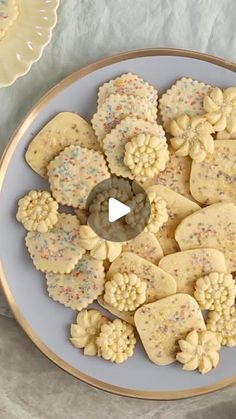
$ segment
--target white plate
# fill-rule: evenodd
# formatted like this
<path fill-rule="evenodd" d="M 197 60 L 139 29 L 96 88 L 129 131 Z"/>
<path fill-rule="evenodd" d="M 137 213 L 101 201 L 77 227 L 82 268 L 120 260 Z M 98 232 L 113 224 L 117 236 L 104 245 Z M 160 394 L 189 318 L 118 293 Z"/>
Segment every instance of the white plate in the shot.
<path fill-rule="evenodd" d="M 2 263 L 1 281 L 3 289 L 17 319 L 30 338 L 44 354 L 65 370 L 84 381 L 98 387 L 115 393 L 137 397 L 162 399 L 187 397 L 208 392 L 236 382 L 236 347 L 232 349 L 226 348 L 222 350 L 219 366 L 213 371 L 203 376 L 195 372 L 183 372 L 179 364 L 162 367 L 156 366 L 148 360 L 141 345 L 138 345 L 132 358 L 120 365 L 115 365 L 96 357 L 85 357 L 68 342 L 69 324 L 75 320 L 75 312 L 51 300 L 47 295 L 44 276 L 35 270 L 24 245 L 24 229 L 15 221 L 16 204 L 18 199 L 30 189 L 48 187 L 47 182 L 43 180 L 31 170 L 24 160 L 25 147 L 43 125 L 59 111 L 75 111 L 89 120 L 96 108 L 96 98 L 98 86 L 108 80 L 124 72 L 135 72 L 164 92 L 175 80 L 183 76 L 189 76 L 211 84 L 223 87 L 236 84 L 235 65 L 216 58 L 196 53 L 177 50 L 146 50 L 124 54 L 98 62 L 71 75 L 48 93 L 32 110 L 14 136 L 3 158 L 0 170 L 0 252 Z"/>
<path fill-rule="evenodd" d="M 60 0 L 0 0 L 0 55 L 1 59 L 0 72 L 0 87 L 10 86 L 19 77 L 27 73 L 33 63 L 41 57 L 43 49 L 51 39 L 52 31 L 57 21 L 57 10 Z M 1 32 L 1 25 L 5 23 Z"/>

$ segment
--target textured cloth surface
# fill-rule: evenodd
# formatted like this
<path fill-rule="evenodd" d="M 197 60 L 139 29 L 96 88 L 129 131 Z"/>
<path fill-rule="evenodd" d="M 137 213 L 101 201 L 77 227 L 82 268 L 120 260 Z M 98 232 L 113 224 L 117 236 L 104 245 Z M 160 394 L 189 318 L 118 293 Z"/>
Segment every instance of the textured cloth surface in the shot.
<path fill-rule="evenodd" d="M 58 23 L 53 32 L 51 43 L 46 47 L 40 60 L 33 65 L 29 73 L 15 82 L 11 87 L 0 89 L 0 154 L 21 120 L 39 98 L 52 86 L 72 71 L 101 58 L 117 53 L 139 48 L 172 47 L 191 49 L 216 55 L 232 61 L 236 60 L 236 44 L 235 29 L 236 13 L 235 0 L 62 0 L 58 13 Z M 144 419 L 161 418 L 212 419 L 210 418 L 227 419 L 235 418 L 236 406 L 236 387 L 229 388 L 219 393 L 177 402 L 154 402 L 131 400 L 110 395 L 93 389 L 65 374 L 39 353 L 16 325 L 13 319 L 0 317 L 0 419 L 72 418 L 89 419 L 100 417 L 114 419 L 124 417 L 128 419 L 137 418 Z M 4 300 L 0 295 L 0 314 L 10 315 Z"/>

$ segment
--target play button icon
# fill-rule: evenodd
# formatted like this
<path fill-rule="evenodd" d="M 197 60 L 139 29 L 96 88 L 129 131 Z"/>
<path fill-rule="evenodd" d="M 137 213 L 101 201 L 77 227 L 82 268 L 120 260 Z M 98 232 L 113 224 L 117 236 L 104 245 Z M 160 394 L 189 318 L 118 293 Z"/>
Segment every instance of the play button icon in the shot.
<path fill-rule="evenodd" d="M 131 210 L 129 206 L 126 205 L 114 198 L 109 198 L 108 205 L 108 218 L 109 222 L 114 222 L 117 220 L 130 213 Z"/>
<path fill-rule="evenodd" d="M 86 201 L 87 219 L 88 223 L 97 235 L 105 240 L 117 242 L 125 242 L 137 236 L 140 232 L 144 230 L 149 220 L 151 208 L 149 200 L 144 190 L 136 181 L 132 181 L 121 177 L 112 176 L 112 177 L 96 185 L 91 191 Z"/>

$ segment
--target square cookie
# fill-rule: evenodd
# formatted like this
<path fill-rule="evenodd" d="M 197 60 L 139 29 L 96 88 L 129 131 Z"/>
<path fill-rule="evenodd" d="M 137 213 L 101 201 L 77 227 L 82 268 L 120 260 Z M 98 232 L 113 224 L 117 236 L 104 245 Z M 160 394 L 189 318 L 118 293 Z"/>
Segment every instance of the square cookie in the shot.
<path fill-rule="evenodd" d="M 145 305 L 137 310 L 134 317 L 136 327 L 143 345 L 147 354 L 151 361 L 158 365 L 167 365 L 174 362 L 178 348 L 178 340 L 185 338 L 186 334 L 193 329 L 202 330 L 206 329 L 205 323 L 200 309 L 195 299 L 187 294 L 179 293 L 162 299 L 153 303 Z"/>
<path fill-rule="evenodd" d="M 222 201 L 234 202 L 236 205 L 236 140 L 217 140 L 214 142 L 215 146 L 215 150 L 213 154 L 209 154 L 204 161 L 198 163 L 194 160 L 192 163 L 190 182 L 190 188 L 192 196 L 199 202 L 207 205 Z"/>
<path fill-rule="evenodd" d="M 168 255 L 160 260 L 159 267 L 170 274 L 175 278 L 177 285 L 177 292 L 187 293 L 188 294 L 193 295 L 196 280 L 201 277 L 212 272 L 225 272 L 227 271 L 224 254 L 217 249 L 203 248 L 201 249 L 196 249 L 179 252 Z"/>

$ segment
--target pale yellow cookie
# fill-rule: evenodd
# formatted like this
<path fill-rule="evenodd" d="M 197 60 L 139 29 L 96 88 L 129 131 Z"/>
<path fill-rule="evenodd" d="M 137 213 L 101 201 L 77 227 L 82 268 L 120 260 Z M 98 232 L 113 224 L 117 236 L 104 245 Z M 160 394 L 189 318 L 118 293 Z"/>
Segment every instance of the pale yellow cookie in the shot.
<path fill-rule="evenodd" d="M 104 156 L 100 152 L 86 149 L 76 145 L 71 145 L 63 150 L 55 159 L 51 161 L 48 167 L 48 177 L 52 194 L 59 203 L 77 208 L 84 209 L 86 205 L 87 198 L 92 188 L 102 181 L 110 177 Z"/>
<path fill-rule="evenodd" d="M 161 298 L 163 298 L 176 292 L 176 282 L 172 276 L 165 272 L 161 269 L 150 262 L 133 253 L 127 252 L 122 252 L 112 263 L 107 274 L 107 278 L 108 280 L 113 277 L 114 274 L 119 273 L 124 273 L 128 274 L 133 273 L 143 280 L 147 282 L 146 298 L 146 302 L 151 302 Z"/>
<path fill-rule="evenodd" d="M 157 174 L 161 172 L 166 165 L 169 155 L 167 152 L 164 152 L 163 142 L 163 138 L 159 136 L 148 134 L 150 133 L 141 133 L 133 137 L 126 143 L 125 147 L 124 162 L 125 166 L 129 168 L 134 177 L 140 181 L 144 181 L 148 178 L 153 178 Z"/>
<path fill-rule="evenodd" d="M 220 311 L 209 311 L 208 316 L 206 322 L 207 330 L 209 330 L 216 333 L 218 339 L 222 346 L 232 347 L 236 346 L 236 306 L 232 307 L 227 307 Z"/>
<path fill-rule="evenodd" d="M 217 131 L 217 139 L 227 139 L 236 138 L 236 85 L 223 90 L 217 87 L 214 88 L 209 91 L 204 98 L 203 104 L 206 115 L 205 115 L 211 124 L 213 124 L 215 131 Z"/>
<path fill-rule="evenodd" d="M 4 1 L 6 0 L 1 0 L 0 3 L 0 41 L 4 38 L 8 31 L 16 20 L 18 18 L 20 11 L 17 0 L 10 0 Z"/>
<path fill-rule="evenodd" d="M 217 249 L 203 248 L 199 249 L 188 250 L 171 254 L 166 256 L 160 260 L 159 265 L 160 268 L 167 272 L 175 278 L 177 285 L 177 292 L 181 292 L 193 295 L 196 281 L 199 278 L 214 271 L 222 272 L 226 272 L 226 266 L 224 254 Z"/>
<path fill-rule="evenodd" d="M 111 262 L 121 253 L 122 249 L 122 243 L 118 242 L 113 242 L 105 240 L 101 238 L 92 230 L 90 226 L 84 225 L 79 227 L 79 235 L 78 239 L 80 246 L 86 250 L 89 250 L 92 257 L 99 260 L 104 260 L 108 259 Z"/>
<path fill-rule="evenodd" d="M 74 209 L 74 211 L 79 220 L 81 224 L 82 225 L 86 225 L 87 223 L 87 214 L 86 209 L 80 209 L 76 208 L 78 209 Z"/>
<path fill-rule="evenodd" d="M 127 117 L 120 122 L 104 139 L 103 144 L 103 148 L 106 155 L 111 172 L 118 176 L 129 177 L 131 180 L 135 177 L 129 168 L 124 164 L 125 150 L 126 144 L 133 138 L 140 134 L 150 134 L 161 140 L 158 152 L 159 157 L 158 159 L 159 171 L 164 170 L 169 157 L 168 149 L 164 130 L 161 125 L 160 125 L 132 117 Z"/>
<path fill-rule="evenodd" d="M 105 302 L 121 311 L 134 311 L 138 307 L 145 302 L 146 298 L 146 293 L 147 283 L 136 275 L 137 274 L 129 273 L 130 274 L 116 272 L 105 284 L 105 291 L 103 297 Z"/>
<path fill-rule="evenodd" d="M 222 140 L 215 140 L 215 150 L 213 154 L 207 156 L 205 160 L 199 163 L 193 161 L 192 165 L 190 181 L 190 188 L 192 196 L 199 202 L 207 205 L 222 201 L 234 202 L 236 205 L 236 189 L 235 185 L 236 179 L 236 141 Z"/>
<path fill-rule="evenodd" d="M 70 272 L 85 252 L 85 251 L 80 245 L 78 241 L 78 235 L 80 223 L 76 216 L 62 213 L 58 215 L 58 221 L 51 230 L 45 233 L 33 232 L 28 232 L 25 241 L 30 255 L 36 268 L 37 269 L 43 272 L 66 273 Z"/>
<path fill-rule="evenodd" d="M 126 117 L 131 116 L 137 117 L 141 119 L 155 122 L 157 115 L 157 108 L 154 106 L 152 109 L 147 99 L 137 96 L 114 94 L 108 96 L 102 106 L 98 108 L 96 113 L 94 114 L 91 122 L 99 143 L 102 147 L 104 137 L 117 125 L 120 121 Z"/>
<path fill-rule="evenodd" d="M 75 113 L 67 112 L 62 112 L 57 115 L 45 125 L 42 129 L 33 139 L 30 143 L 26 152 L 25 157 L 27 162 L 35 172 L 44 177 L 47 175 L 47 167 L 50 161 L 52 160 L 66 147 L 73 144 L 90 149 L 99 150 L 100 148 L 92 127 L 81 117 Z"/>
<path fill-rule="evenodd" d="M 134 325 L 134 312 L 128 312 L 130 311 L 122 312 L 120 311 L 116 308 L 105 302 L 103 296 L 99 296 L 97 299 L 97 301 L 101 307 L 102 307 L 108 311 L 108 312 L 122 320 L 132 325 Z"/>
<path fill-rule="evenodd" d="M 158 264 L 158 263 L 163 256 L 163 252 L 159 242 L 154 234 L 150 232 L 141 232 L 140 234 L 135 237 L 135 238 L 130 240 L 125 244 L 123 244 L 122 248 L 123 252 L 130 252 L 134 253 L 151 262 L 154 264 Z"/>
<path fill-rule="evenodd" d="M 31 190 L 30 192 L 18 201 L 18 210 L 16 215 L 17 221 L 21 222 L 26 230 L 31 231 L 37 231 L 41 233 L 44 233 L 51 229 L 57 222 L 58 218 L 58 203 L 52 198 L 50 193 L 46 191 L 39 191 Z"/>
<path fill-rule="evenodd" d="M 147 193 L 151 208 L 151 211 L 147 226 L 145 227 L 144 231 L 148 231 L 155 234 L 156 233 L 166 224 L 168 220 L 168 216 L 167 203 L 161 196 L 159 196 L 157 192 L 153 190 L 148 190 Z"/>
<path fill-rule="evenodd" d="M 98 107 L 102 106 L 106 100 L 111 94 L 130 95 L 137 97 L 145 98 L 149 102 L 151 107 L 157 106 L 157 99 L 158 93 L 156 89 L 137 75 L 130 73 L 126 73 L 100 86 L 98 94 Z"/>
<path fill-rule="evenodd" d="M 176 356 L 177 361 L 183 364 L 183 370 L 191 371 L 197 369 L 202 374 L 208 373 L 212 368 L 216 368 L 219 362 L 219 355 L 218 351 L 220 350 L 221 346 L 219 342 L 215 333 L 208 331 L 198 331 L 194 330 L 189 332 L 186 337 L 178 342 L 181 352 L 178 352 Z"/>
<path fill-rule="evenodd" d="M 200 309 L 195 299 L 188 295 L 179 293 L 159 300 L 150 304 L 144 305 L 135 312 L 134 318 L 136 327 L 145 350 L 151 361 L 158 365 L 167 365 L 173 363 L 176 358 L 176 354 L 178 350 L 178 341 L 186 336 L 187 333 L 194 329 L 201 331 L 205 330 L 205 323 Z"/>
<path fill-rule="evenodd" d="M 166 165 L 165 170 L 159 173 L 152 178 L 147 179 L 142 185 L 146 190 L 149 186 L 156 185 L 161 185 L 165 186 L 182 195 L 189 199 L 194 200 L 190 192 L 190 187 L 189 183 L 191 168 L 192 160 L 188 157 L 179 157 L 175 155 L 175 150 L 171 147 L 169 147 L 169 159 Z"/>
<path fill-rule="evenodd" d="M 236 269 L 236 206 L 232 203 L 217 203 L 200 210 L 182 220 L 178 226 L 175 233 L 175 238 L 182 250 L 186 250 L 196 248 L 201 248 L 208 247 L 217 249 L 223 252 L 225 256 L 227 271 L 233 273 Z"/>
<path fill-rule="evenodd" d="M 173 119 L 177 116 L 181 114 L 186 113 L 191 116 L 200 115 L 205 113 L 203 106 L 203 99 L 206 94 L 211 90 L 211 86 L 190 78 L 184 77 L 178 80 L 177 80 L 175 84 L 163 94 L 159 100 L 159 111 L 163 122 L 168 129 L 168 122 Z"/>
<path fill-rule="evenodd" d="M 136 342 L 136 339 L 134 335 L 134 330 L 133 326 L 119 319 L 115 319 L 115 320 L 106 324 L 102 325 L 101 330 L 99 335 L 96 339 L 96 344 L 98 348 L 98 352 L 101 357 L 112 362 L 119 364 L 125 361 L 133 355 Z"/>
<path fill-rule="evenodd" d="M 168 220 L 163 226 L 156 234 L 156 236 L 163 250 L 164 255 L 170 254 L 175 252 L 179 250 L 178 245 L 175 240 L 174 236 L 176 228 L 180 221 L 190 214 L 200 209 L 199 205 L 181 195 L 166 187 L 161 185 L 153 185 L 146 190 L 147 193 L 154 192 L 165 200 L 167 204 Z"/>
<path fill-rule="evenodd" d="M 86 307 L 95 300 L 103 293 L 104 289 L 105 278 L 104 269 L 102 261 L 95 260 L 95 259 L 88 255 L 84 255 L 70 273 L 64 274 L 46 273 L 48 295 L 55 301 L 57 301 L 66 306 L 79 311 Z"/>
<path fill-rule="evenodd" d="M 211 134 L 214 133 L 214 129 L 212 125 L 208 122 L 204 116 L 193 116 L 191 117 L 186 114 L 183 114 L 170 121 L 168 131 L 171 135 L 170 142 L 172 146 L 175 150 L 175 154 L 182 157 L 189 156 L 195 161 L 202 162 L 209 154 L 213 154 L 214 150 L 214 140 Z"/>
<path fill-rule="evenodd" d="M 78 314 L 76 319 L 76 323 L 71 325 L 70 332 L 71 336 L 70 341 L 75 347 L 80 348 L 84 348 L 83 355 L 96 356 L 97 352 L 96 338 L 100 332 L 102 324 L 103 324 L 109 321 L 97 310 L 88 310 L 84 309 Z"/>
<path fill-rule="evenodd" d="M 194 297 L 198 303 L 201 309 L 213 310 L 220 311 L 225 308 L 235 305 L 236 289 L 236 284 L 234 279 L 232 275 L 227 273 L 222 273 L 214 271 L 207 275 L 200 278 L 196 281 L 195 288 Z"/>

